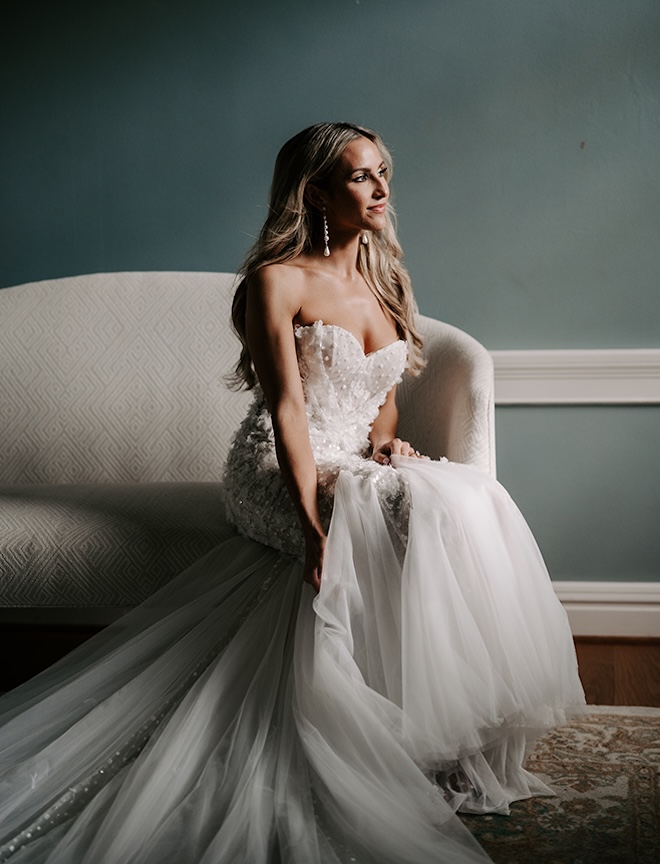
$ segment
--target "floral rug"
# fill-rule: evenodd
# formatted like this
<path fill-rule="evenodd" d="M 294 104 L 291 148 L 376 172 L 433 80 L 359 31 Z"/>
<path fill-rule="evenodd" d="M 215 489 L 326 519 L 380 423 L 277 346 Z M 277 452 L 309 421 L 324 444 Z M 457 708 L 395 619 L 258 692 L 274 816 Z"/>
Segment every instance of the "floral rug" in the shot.
<path fill-rule="evenodd" d="M 589 706 L 589 714 L 541 738 L 526 766 L 543 778 L 557 793 L 557 798 L 536 798 L 513 804 L 510 816 L 462 817 L 464 822 L 497 864 L 658 864 L 660 860 L 660 709 Z"/>

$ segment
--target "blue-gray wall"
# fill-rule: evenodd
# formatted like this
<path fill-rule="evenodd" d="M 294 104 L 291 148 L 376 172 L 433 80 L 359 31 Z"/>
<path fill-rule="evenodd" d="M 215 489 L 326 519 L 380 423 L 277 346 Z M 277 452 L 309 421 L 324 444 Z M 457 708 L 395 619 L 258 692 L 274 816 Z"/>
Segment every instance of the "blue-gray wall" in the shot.
<path fill-rule="evenodd" d="M 0 287 L 43 278 L 98 271 L 167 269 L 234 270 L 262 221 L 273 156 L 282 141 L 305 125 L 323 119 L 347 119 L 378 128 L 396 159 L 395 188 L 401 235 L 422 311 L 460 325 L 492 348 L 656 347 L 660 328 L 660 241 L 660 3 L 656 0 L 239 0 L 139 0 L 93 3 L 64 1 L 15 5 L 2 30 L 0 159 Z M 555 578 L 660 579 L 660 545 L 657 452 L 658 408 L 499 408 L 498 413 L 499 474 L 529 517 Z"/>

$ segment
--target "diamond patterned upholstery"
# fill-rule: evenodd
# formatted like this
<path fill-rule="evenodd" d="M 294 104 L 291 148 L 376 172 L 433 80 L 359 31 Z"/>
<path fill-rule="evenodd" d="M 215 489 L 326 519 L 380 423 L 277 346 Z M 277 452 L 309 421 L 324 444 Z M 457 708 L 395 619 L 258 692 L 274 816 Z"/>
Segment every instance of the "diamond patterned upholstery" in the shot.
<path fill-rule="evenodd" d="M 216 483 L 150 483 L 146 484 L 34 485 L 0 487 L 0 514 L 2 601 L 4 606 L 125 607 L 137 604 L 233 533 L 224 516 L 221 485 Z"/>
<path fill-rule="evenodd" d="M 228 325 L 234 275 L 206 273 L 112 273 L 53 280 L 6 289 L 0 292 L 0 358 L 3 374 L 0 407 L 3 446 L 0 450 L 0 483 L 75 483 L 175 481 L 206 481 L 220 478 L 230 436 L 245 412 L 250 395 L 229 391 L 223 380 L 237 351 L 238 342 Z"/>

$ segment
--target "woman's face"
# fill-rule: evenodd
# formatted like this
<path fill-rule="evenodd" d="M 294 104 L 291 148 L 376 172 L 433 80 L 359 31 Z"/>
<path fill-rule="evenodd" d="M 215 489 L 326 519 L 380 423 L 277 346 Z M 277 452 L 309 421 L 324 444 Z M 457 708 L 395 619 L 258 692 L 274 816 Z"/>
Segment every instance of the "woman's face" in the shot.
<path fill-rule="evenodd" d="M 359 231 L 367 230 L 376 231 L 384 230 L 386 223 L 386 205 L 390 194 L 387 179 L 387 167 L 376 145 L 367 138 L 361 137 L 350 142 L 344 150 L 331 176 L 330 181 L 323 195 L 327 218 L 332 230 Z"/>

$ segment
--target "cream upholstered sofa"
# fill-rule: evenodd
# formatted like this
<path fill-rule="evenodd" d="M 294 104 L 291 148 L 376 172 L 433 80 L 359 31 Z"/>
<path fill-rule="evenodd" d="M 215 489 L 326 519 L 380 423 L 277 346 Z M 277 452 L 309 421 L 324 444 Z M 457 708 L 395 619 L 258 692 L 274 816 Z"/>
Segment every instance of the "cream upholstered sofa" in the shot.
<path fill-rule="evenodd" d="M 250 394 L 231 392 L 223 380 L 238 355 L 238 343 L 228 324 L 234 275 L 215 273 L 147 272 L 96 274 L 31 283 L 0 291 L 0 620 L 103 624 L 135 605 L 233 531 L 223 518 L 221 476 L 230 440 L 250 401 Z M 443 455 L 494 473 L 492 363 L 484 348 L 460 329 L 420 316 L 429 364 L 420 378 L 407 378 L 399 389 L 401 434 L 432 457 Z"/>

